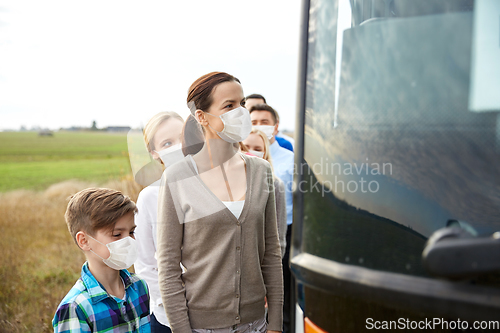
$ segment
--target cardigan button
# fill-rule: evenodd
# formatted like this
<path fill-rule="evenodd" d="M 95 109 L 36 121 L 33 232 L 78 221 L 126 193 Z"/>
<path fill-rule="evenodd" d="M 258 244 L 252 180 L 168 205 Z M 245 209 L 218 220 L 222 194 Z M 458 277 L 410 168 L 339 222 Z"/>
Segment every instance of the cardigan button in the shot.
<path fill-rule="evenodd" d="M 236 316 L 235 319 L 238 320 L 241 318 L 238 316 Z"/>
<path fill-rule="evenodd" d="M 238 246 L 235 248 L 239 251 L 240 250 L 240 246 Z"/>
<path fill-rule="evenodd" d="M 239 226 L 240 226 L 240 222 L 237 222 L 236 225 Z"/>

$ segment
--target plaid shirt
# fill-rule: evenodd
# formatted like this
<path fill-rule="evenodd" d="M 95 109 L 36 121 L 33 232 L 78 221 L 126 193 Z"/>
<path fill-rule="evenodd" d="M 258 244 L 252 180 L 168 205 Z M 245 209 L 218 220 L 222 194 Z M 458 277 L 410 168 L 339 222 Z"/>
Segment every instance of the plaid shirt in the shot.
<path fill-rule="evenodd" d="M 120 275 L 125 285 L 126 301 L 110 295 L 105 290 L 88 269 L 88 263 L 85 263 L 82 268 L 81 277 L 62 301 L 57 310 L 52 323 L 54 328 L 54 332 L 105 332 L 109 333 L 128 332 L 150 332 L 149 304 L 149 297 L 147 285 L 142 279 L 126 270 L 121 270 Z"/>

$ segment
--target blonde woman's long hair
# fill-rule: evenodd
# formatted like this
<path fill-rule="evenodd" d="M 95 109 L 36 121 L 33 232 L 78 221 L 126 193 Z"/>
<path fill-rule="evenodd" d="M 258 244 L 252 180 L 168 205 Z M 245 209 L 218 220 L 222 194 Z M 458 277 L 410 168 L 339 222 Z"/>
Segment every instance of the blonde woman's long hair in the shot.
<path fill-rule="evenodd" d="M 175 112 L 171 111 L 165 111 L 156 114 L 148 121 L 143 130 L 143 134 L 145 143 L 149 153 L 156 148 L 153 145 L 153 140 L 156 133 L 159 127 L 166 121 L 170 119 L 177 119 L 184 123 L 183 118 Z"/>

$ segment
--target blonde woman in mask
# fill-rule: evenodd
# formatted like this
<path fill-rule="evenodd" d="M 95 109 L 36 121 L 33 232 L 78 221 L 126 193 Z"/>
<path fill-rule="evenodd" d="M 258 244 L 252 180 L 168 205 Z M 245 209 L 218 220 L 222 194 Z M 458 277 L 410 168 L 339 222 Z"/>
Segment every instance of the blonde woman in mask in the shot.
<path fill-rule="evenodd" d="M 284 183 L 273 173 L 274 181 L 278 231 L 279 239 L 281 250 L 281 257 L 283 258 L 285 253 L 286 243 L 287 219 L 285 191 Z M 269 141 L 265 133 L 260 130 L 254 128 L 246 139 L 241 143 L 245 147 L 247 152 L 253 155 L 264 159 L 269 162 L 272 168 L 272 161 L 269 146 L 270 146 Z"/>
<path fill-rule="evenodd" d="M 138 258 L 134 265 L 135 270 L 148 284 L 150 293 L 151 329 L 153 333 L 161 332 L 172 333 L 169 325 L 161 299 L 158 283 L 158 269 L 156 257 L 157 243 L 156 231 L 157 226 L 158 195 L 160 187 L 160 179 L 142 190 L 139 195 L 137 202 L 138 212 L 135 216 L 136 229 L 135 234 L 138 250 Z M 184 158 L 181 148 L 181 136 L 184 119 L 175 112 L 161 112 L 150 118 L 143 131 L 144 140 L 148 151 L 154 159 L 161 163 L 165 168 Z"/>
<path fill-rule="evenodd" d="M 239 143 L 247 137 L 251 130 L 250 114 L 242 105 L 245 101 L 240 81 L 227 73 L 213 72 L 200 77 L 189 88 L 187 100 L 191 113 L 185 124 L 183 132 L 183 150 L 187 157 L 164 172 L 159 196 L 158 259 L 160 290 L 170 324 L 174 333 L 242 332 L 248 330 L 260 332 L 278 332 L 282 330 L 282 313 L 283 291 L 281 256 L 276 223 L 275 194 L 271 166 L 265 160 L 239 152 Z M 265 299 L 267 295 L 268 305 L 268 324 L 265 317 Z M 181 272 L 180 263 L 185 267 L 185 273 Z"/>

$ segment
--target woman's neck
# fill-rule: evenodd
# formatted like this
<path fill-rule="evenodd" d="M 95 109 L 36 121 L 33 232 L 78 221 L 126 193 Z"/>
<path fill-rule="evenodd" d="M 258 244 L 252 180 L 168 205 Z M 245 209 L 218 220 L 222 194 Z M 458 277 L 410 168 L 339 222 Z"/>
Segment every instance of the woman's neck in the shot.
<path fill-rule="evenodd" d="M 205 144 L 201 150 L 194 157 L 200 172 L 215 168 L 228 161 L 238 153 L 238 150 L 233 143 L 229 143 L 219 138 L 211 138 L 207 137 Z"/>

